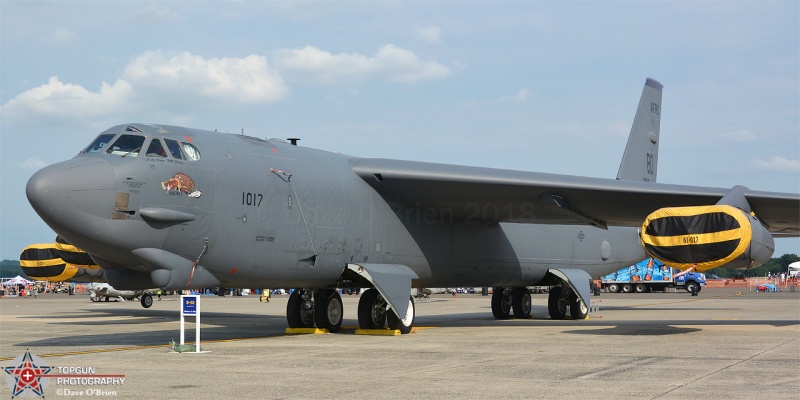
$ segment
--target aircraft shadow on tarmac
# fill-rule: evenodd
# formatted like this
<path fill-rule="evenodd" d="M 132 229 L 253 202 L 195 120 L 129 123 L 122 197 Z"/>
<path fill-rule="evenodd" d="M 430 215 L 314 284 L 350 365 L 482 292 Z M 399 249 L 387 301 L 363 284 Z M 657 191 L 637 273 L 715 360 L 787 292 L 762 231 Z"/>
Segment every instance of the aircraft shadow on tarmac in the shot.
<path fill-rule="evenodd" d="M 545 307 L 533 307 L 533 319 L 495 320 L 491 314 L 460 314 L 427 316 L 419 315 L 415 325 L 419 327 L 450 328 L 455 327 L 494 328 L 523 327 L 531 329 L 531 334 L 536 334 L 538 328 L 566 328 L 564 334 L 636 336 L 655 336 L 678 335 L 701 331 L 703 326 L 751 326 L 762 325 L 780 327 L 799 325 L 798 321 L 716 319 L 700 320 L 693 319 L 677 320 L 614 320 L 591 317 L 584 321 L 549 319 Z M 151 324 L 174 323 L 174 328 L 169 329 L 129 331 L 123 328 L 117 329 L 112 333 L 89 334 L 90 328 L 54 337 L 14 344 L 21 347 L 76 346 L 142 346 L 165 345 L 171 339 L 177 339 L 180 335 L 178 314 L 172 310 L 154 310 L 119 308 L 102 309 L 87 309 L 96 320 L 88 321 L 85 313 L 29 317 L 39 319 L 52 319 L 51 325 L 73 325 L 77 327 L 136 326 Z M 226 340 L 283 336 L 287 324 L 284 316 L 242 313 L 204 312 L 201 317 L 203 326 L 200 341 Z M 193 336 L 194 317 L 187 319 L 187 336 Z M 603 310 L 648 310 L 640 307 L 608 307 Z M 357 326 L 357 321 L 345 318 L 343 326 Z M 343 329 L 344 334 L 353 333 L 353 329 Z M 718 308 L 692 309 L 693 310 L 719 310 Z M 671 310 L 663 308 L 653 308 L 653 310 Z"/>
<path fill-rule="evenodd" d="M 618 311 L 622 310 L 633 311 L 684 311 L 688 309 L 685 307 L 649 307 L 635 306 L 631 307 L 623 306 L 603 306 L 602 309 L 604 311 Z M 738 310 L 738 308 L 730 308 L 714 307 L 710 308 L 698 307 L 692 307 L 690 311 L 717 311 L 722 312 L 727 311 Z"/>
<path fill-rule="evenodd" d="M 53 347 L 102 346 L 144 346 L 167 345 L 170 339 L 175 339 L 179 337 L 179 331 L 175 330 L 161 330 L 130 334 L 122 333 L 106 334 L 84 335 L 71 335 L 38 340 L 21 343 L 14 345 L 18 347 Z M 204 331 L 201 342 L 206 339 L 205 330 Z M 186 333 L 193 338 L 194 332 Z"/>
<path fill-rule="evenodd" d="M 605 329 L 581 330 L 566 331 L 565 333 L 576 334 L 596 335 L 617 336 L 663 336 L 685 334 L 703 331 L 699 328 L 695 328 L 677 327 L 669 325 L 649 326 L 651 325 L 639 326 L 622 326 L 618 325 Z"/>
<path fill-rule="evenodd" d="M 176 340 L 180 337 L 179 316 L 175 310 L 155 310 L 116 308 L 99 310 L 95 309 L 80 310 L 91 312 L 90 317 L 98 319 L 87 321 L 86 313 L 29 317 L 39 320 L 53 319 L 48 325 L 73 325 L 86 328 L 66 335 L 20 343 L 15 346 L 32 346 L 147 346 L 167 344 L 171 338 Z M 283 335 L 287 319 L 282 316 L 219 312 L 203 312 L 201 316 L 201 341 L 251 338 Z M 173 329 L 127 331 L 125 328 L 113 329 L 115 333 L 87 334 L 93 327 L 126 326 L 138 326 L 157 323 L 172 323 Z M 193 342 L 194 332 L 194 317 L 187 317 L 186 322 L 186 334 Z"/>
<path fill-rule="evenodd" d="M 567 330 L 563 333 L 595 335 L 673 335 L 701 331 L 703 326 L 770 326 L 775 327 L 800 326 L 800 320 L 745 320 L 725 318 L 726 313 L 740 308 L 712 307 L 693 307 L 689 309 L 682 307 L 644 307 L 636 306 L 630 307 L 620 306 L 602 307 L 600 314 L 618 311 L 682 311 L 692 314 L 696 312 L 718 312 L 719 316 L 712 316 L 708 319 L 683 319 L 679 320 L 666 318 L 661 320 L 609 319 L 590 315 L 589 320 L 575 321 L 570 319 L 560 320 L 553 320 L 549 318 L 547 308 L 540 306 L 532 306 L 532 319 L 516 319 L 498 320 L 493 318 L 489 311 L 486 315 L 480 314 L 471 314 L 466 318 L 441 321 L 438 316 L 434 317 L 418 316 L 417 326 L 468 327 L 472 326 L 491 327 L 529 327 L 535 332 L 535 328 L 550 328 L 554 327 L 569 328 L 579 328 L 575 330 Z M 583 327 L 607 327 L 607 329 L 579 329 Z M 692 328 L 680 327 L 682 326 L 692 326 Z"/>
<path fill-rule="evenodd" d="M 655 320 L 653 321 L 629 321 L 623 324 L 609 321 L 607 325 L 602 323 L 594 326 L 610 326 L 606 329 L 597 329 L 575 330 L 565 331 L 564 333 L 593 335 L 626 336 L 652 336 L 675 335 L 703 331 L 702 326 L 771 326 L 775 327 L 800 326 L 797 321 L 752 320 Z"/>

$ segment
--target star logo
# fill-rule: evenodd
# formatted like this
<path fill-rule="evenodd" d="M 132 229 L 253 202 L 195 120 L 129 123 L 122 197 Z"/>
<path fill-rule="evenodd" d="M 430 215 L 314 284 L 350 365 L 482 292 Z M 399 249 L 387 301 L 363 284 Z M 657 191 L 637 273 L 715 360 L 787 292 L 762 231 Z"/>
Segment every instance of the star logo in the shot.
<path fill-rule="evenodd" d="M 7 383 L 12 390 L 12 398 L 19 396 L 29 390 L 34 394 L 44 398 L 44 389 L 46 381 L 42 382 L 42 377 L 49 373 L 52 368 L 45 365 L 39 358 L 32 355 L 27 350 L 24 355 L 20 356 L 13 360 L 10 366 L 4 368 L 5 372 L 10 376 L 6 376 Z"/>

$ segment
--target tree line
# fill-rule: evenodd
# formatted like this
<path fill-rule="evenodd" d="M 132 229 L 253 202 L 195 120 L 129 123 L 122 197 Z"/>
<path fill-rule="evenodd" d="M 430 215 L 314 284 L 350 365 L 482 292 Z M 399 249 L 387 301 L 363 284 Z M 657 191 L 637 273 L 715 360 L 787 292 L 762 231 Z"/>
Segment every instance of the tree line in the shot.
<path fill-rule="evenodd" d="M 3 260 L 0 263 L 0 278 L 12 278 L 18 275 L 22 276 L 24 278 L 29 279 L 29 277 L 25 274 L 22 271 L 19 260 Z"/>
<path fill-rule="evenodd" d="M 788 265 L 794 262 L 800 261 L 800 257 L 795 254 L 785 254 L 780 257 L 771 259 L 765 263 L 758 267 L 745 270 L 741 269 L 719 267 L 704 271 L 707 274 L 714 274 L 722 278 L 749 277 L 763 277 L 769 275 L 779 275 L 782 273 L 786 273 L 788 269 Z"/>

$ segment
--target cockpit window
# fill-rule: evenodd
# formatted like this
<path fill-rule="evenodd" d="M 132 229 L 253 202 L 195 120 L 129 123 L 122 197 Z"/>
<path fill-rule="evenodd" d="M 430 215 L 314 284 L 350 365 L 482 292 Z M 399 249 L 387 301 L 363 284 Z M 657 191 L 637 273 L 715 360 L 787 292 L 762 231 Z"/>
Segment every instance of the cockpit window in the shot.
<path fill-rule="evenodd" d="M 116 135 L 112 134 L 102 134 L 95 139 L 82 153 L 94 153 L 101 152 L 113 138 Z"/>
<path fill-rule="evenodd" d="M 141 150 L 145 140 L 145 137 L 137 135 L 123 134 L 114 142 L 106 152 L 110 154 L 119 155 L 127 157 L 136 157 Z"/>
<path fill-rule="evenodd" d="M 169 151 L 173 158 L 181 160 L 185 159 L 181 151 L 179 143 L 175 140 L 169 139 L 164 139 L 165 142 Z"/>
<path fill-rule="evenodd" d="M 200 159 L 200 153 L 198 149 L 196 147 L 189 143 L 183 142 L 181 142 L 181 146 L 188 159 L 191 160 L 196 161 Z"/>
<path fill-rule="evenodd" d="M 161 142 L 159 139 L 154 138 L 149 145 L 146 153 L 146 157 L 168 157 Z"/>

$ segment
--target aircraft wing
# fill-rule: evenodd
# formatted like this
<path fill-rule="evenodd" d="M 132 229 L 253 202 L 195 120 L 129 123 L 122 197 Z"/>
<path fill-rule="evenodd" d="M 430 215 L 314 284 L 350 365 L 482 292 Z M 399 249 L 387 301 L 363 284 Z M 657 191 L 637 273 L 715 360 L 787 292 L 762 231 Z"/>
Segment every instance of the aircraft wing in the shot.
<path fill-rule="evenodd" d="M 435 219 L 483 223 L 507 222 L 547 224 L 581 224 L 601 227 L 614 226 L 640 226 L 648 215 L 660 208 L 716 204 L 731 188 L 714 188 L 584 177 L 387 159 L 352 158 L 351 163 L 353 171 L 391 203 L 397 203 L 416 213 L 404 217 L 422 221 Z M 800 237 L 800 194 L 753 191 L 747 190 L 745 195 L 753 211 L 775 237 Z"/>

